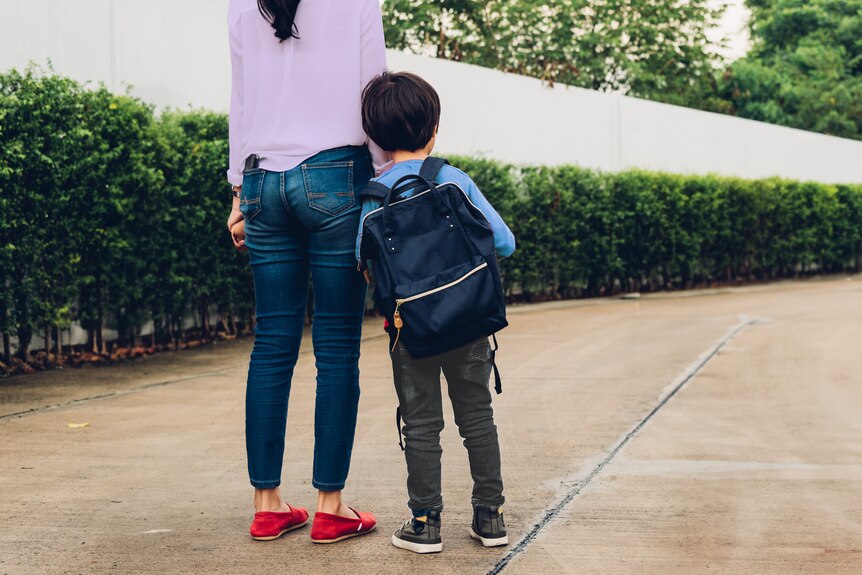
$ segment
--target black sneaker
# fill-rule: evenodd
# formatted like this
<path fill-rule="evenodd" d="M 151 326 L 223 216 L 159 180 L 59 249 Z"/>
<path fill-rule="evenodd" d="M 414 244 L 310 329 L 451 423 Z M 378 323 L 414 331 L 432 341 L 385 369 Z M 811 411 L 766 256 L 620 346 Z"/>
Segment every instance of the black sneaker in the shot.
<path fill-rule="evenodd" d="M 501 507 L 477 507 L 474 508 L 473 522 L 470 529 L 470 533 L 471 537 L 480 541 L 484 547 L 492 547 L 506 545 L 508 544 L 508 539 L 505 524 Z"/>
<path fill-rule="evenodd" d="M 431 511 L 425 516 L 406 521 L 392 536 L 392 544 L 399 548 L 422 554 L 441 552 L 443 547 L 440 535 L 440 511 Z"/>

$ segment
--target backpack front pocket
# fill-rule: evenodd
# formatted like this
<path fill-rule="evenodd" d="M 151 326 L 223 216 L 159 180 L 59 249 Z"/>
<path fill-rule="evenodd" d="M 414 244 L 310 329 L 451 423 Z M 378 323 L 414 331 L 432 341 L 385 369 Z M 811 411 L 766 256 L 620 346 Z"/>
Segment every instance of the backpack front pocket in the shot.
<path fill-rule="evenodd" d="M 469 327 L 500 311 L 500 302 L 489 263 L 482 256 L 476 256 L 469 261 L 424 279 L 395 287 L 396 306 L 393 321 L 396 328 L 402 331 L 409 349 L 411 344 L 424 345 L 436 339 Z"/>

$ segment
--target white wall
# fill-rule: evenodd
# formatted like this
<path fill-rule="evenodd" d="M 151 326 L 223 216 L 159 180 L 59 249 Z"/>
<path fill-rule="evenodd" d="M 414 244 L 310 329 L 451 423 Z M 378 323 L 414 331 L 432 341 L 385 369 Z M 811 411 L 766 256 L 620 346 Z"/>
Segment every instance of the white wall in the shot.
<path fill-rule="evenodd" d="M 114 90 L 121 91 L 132 85 L 134 95 L 160 106 L 183 107 L 189 105 L 220 110 L 228 110 L 230 72 L 226 30 L 227 0 L 0 0 L 0 70 L 25 66 L 31 61 L 44 65 L 49 59 L 57 71 L 83 81 L 102 82 Z"/>
<path fill-rule="evenodd" d="M 610 171 L 634 167 L 682 173 L 715 173 L 745 177 L 779 176 L 820 181 L 862 183 L 862 143 L 630 98 L 559 86 L 550 89 L 537 80 L 461 64 L 390 52 L 390 68 L 418 72 L 439 89 L 443 107 L 439 147 L 443 153 L 476 154 L 517 163 L 576 164 Z M 51 59 L 56 70 L 81 80 L 103 82 L 117 91 L 130 84 L 135 95 L 163 107 L 202 107 L 226 111 L 229 97 L 229 65 L 226 35 L 226 0 L 4 0 L 0 5 L 0 70 Z"/>

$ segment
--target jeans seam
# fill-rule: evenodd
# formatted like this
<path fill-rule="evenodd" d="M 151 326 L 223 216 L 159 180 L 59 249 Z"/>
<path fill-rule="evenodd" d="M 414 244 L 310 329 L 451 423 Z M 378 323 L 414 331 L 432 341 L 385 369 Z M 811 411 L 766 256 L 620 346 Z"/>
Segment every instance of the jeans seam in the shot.
<path fill-rule="evenodd" d="M 441 512 L 445 509 L 442 503 L 440 505 L 428 506 L 424 506 L 410 507 L 409 503 L 407 507 L 413 511 L 436 511 Z"/>
<path fill-rule="evenodd" d="M 471 503 L 473 507 L 497 507 L 501 506 L 505 503 L 505 499 L 502 495 L 499 498 L 493 501 L 487 500 L 472 499 Z"/>
<path fill-rule="evenodd" d="M 444 508 L 444 502 L 441 494 L 440 496 L 437 497 L 437 503 L 431 504 L 417 504 L 412 501 L 408 501 L 408 508 L 412 509 L 421 510 L 425 509 L 432 510 L 442 511 Z"/>
<path fill-rule="evenodd" d="M 331 491 L 339 490 L 343 490 L 346 482 L 336 483 L 327 483 L 319 482 L 313 479 L 312 483 L 315 488 L 323 490 L 333 490 Z"/>
<path fill-rule="evenodd" d="M 286 176 L 283 171 L 280 175 L 279 189 L 279 193 L 282 204 L 285 210 L 289 212 L 290 210 L 290 206 L 286 196 Z"/>

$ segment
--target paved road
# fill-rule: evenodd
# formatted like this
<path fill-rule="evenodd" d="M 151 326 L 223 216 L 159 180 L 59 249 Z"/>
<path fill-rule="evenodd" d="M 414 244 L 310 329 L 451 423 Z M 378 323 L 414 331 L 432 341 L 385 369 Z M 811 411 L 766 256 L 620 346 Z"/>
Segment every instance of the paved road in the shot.
<path fill-rule="evenodd" d="M 246 535 L 250 511 L 243 442 L 243 391 L 249 342 L 236 342 L 110 368 L 69 371 L 0 383 L 0 574 L 101 573 L 475 573 L 770 573 L 862 574 L 862 277 L 613 301 L 545 305 L 513 310 L 510 326 L 500 337 L 505 392 L 495 400 L 503 450 L 508 520 L 513 544 L 509 549 L 485 550 L 467 538 L 470 488 L 466 457 L 453 424 L 444 431 L 444 554 L 422 558 L 389 546 L 389 535 L 405 517 L 405 472 L 394 426 L 394 398 L 384 342 L 373 323 L 363 344 L 361 404 L 356 447 L 347 495 L 351 503 L 377 513 L 381 529 L 374 535 L 332 546 L 313 546 L 306 530 L 272 543 L 254 543 Z M 283 489 L 292 503 L 311 506 L 313 360 L 307 352 L 301 358 L 293 388 Z"/>

